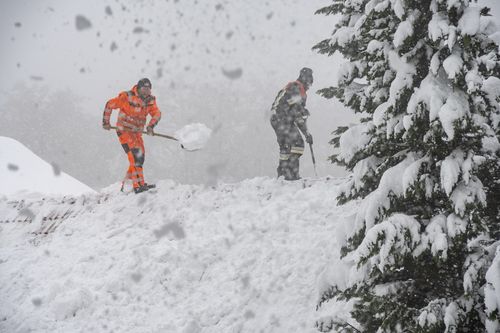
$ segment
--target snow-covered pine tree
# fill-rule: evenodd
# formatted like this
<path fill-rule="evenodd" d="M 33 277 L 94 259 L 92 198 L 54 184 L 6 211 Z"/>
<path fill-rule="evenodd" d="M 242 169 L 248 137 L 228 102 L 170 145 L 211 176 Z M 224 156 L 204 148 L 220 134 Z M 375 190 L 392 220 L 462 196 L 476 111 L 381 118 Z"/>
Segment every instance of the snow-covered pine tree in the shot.
<path fill-rule="evenodd" d="M 351 265 L 347 286 L 333 286 L 321 296 L 318 308 L 332 301 L 350 301 L 353 306 L 351 313 L 354 322 L 348 322 L 328 316 L 317 321 L 319 331 L 374 332 L 494 332 L 500 328 L 500 254 L 498 205 L 500 172 L 498 155 L 500 146 L 497 136 L 500 118 L 500 66 L 499 47 L 487 36 L 496 29 L 487 9 L 478 7 L 469 0 L 334 0 L 331 5 L 317 11 L 321 14 L 339 14 L 340 18 L 331 37 L 317 44 L 314 49 L 329 56 L 338 51 L 348 60 L 341 72 L 336 87 L 319 90 L 324 97 L 337 99 L 361 115 L 361 121 L 354 126 L 337 128 L 332 142 L 340 152 L 330 158 L 333 162 L 346 167 L 351 173 L 338 198 L 340 204 L 356 199 L 360 203 L 341 253 L 344 262 Z"/>

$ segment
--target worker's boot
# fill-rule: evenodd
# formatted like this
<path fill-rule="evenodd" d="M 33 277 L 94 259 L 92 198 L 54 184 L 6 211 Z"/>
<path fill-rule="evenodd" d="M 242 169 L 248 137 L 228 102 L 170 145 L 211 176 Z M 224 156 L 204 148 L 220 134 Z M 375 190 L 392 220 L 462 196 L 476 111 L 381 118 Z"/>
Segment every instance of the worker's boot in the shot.
<path fill-rule="evenodd" d="M 144 183 L 146 184 L 141 185 L 138 187 L 134 188 L 134 193 L 136 194 L 147 191 L 150 189 L 154 188 L 157 186 L 154 184 L 148 184 Z"/>
<path fill-rule="evenodd" d="M 137 194 L 143 192 L 148 190 L 144 187 L 142 186 L 138 186 L 140 187 L 134 187 L 134 193 Z"/>

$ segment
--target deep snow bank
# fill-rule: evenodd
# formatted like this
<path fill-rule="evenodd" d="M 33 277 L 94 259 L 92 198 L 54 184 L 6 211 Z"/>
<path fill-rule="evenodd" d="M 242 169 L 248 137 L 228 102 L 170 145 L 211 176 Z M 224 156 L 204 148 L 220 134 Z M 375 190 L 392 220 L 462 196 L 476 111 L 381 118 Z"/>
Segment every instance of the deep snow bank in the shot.
<path fill-rule="evenodd" d="M 0 331 L 11 332 L 275 332 L 314 332 L 315 308 L 318 292 L 318 276 L 337 256 L 336 234 L 337 222 L 344 209 L 335 206 L 337 179 L 309 180 L 289 183 L 267 178 L 257 178 L 234 184 L 220 185 L 214 188 L 177 184 L 171 181 L 160 181 L 157 193 L 128 194 L 116 193 L 117 185 L 98 195 L 86 195 L 73 200 L 49 199 L 36 202 L 15 202 L 0 199 L 0 216 L 11 221 L 0 225 Z M 51 221 L 42 217 L 66 216 L 57 228 L 46 235 L 32 234 Z M 22 222 L 12 222 L 20 211 L 30 218 Z"/>
<path fill-rule="evenodd" d="M 84 193 L 94 192 L 92 189 L 74 178 L 61 171 L 57 165 L 48 163 L 36 155 L 21 143 L 11 138 L 0 136 L 0 177 L 1 181 L 0 190 L 0 195 L 7 195 L 11 196 L 21 191 L 24 196 L 28 193 L 51 194 L 67 194 L 78 195 Z"/>

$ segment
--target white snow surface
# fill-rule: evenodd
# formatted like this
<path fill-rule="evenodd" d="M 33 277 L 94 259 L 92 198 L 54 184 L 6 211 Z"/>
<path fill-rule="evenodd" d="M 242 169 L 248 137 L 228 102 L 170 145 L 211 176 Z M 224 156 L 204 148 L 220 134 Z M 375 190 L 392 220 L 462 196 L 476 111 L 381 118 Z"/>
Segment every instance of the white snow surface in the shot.
<path fill-rule="evenodd" d="M 446 15 L 443 14 L 445 13 L 437 12 L 439 13 L 434 13 L 432 18 L 428 25 L 429 36 L 433 41 L 437 41 L 438 39 L 443 37 L 447 35 L 449 31 L 449 22 Z"/>
<path fill-rule="evenodd" d="M 394 34 L 394 38 L 393 43 L 396 48 L 401 46 L 408 37 L 412 36 L 414 32 L 413 23 L 413 17 L 408 18 L 410 19 L 401 22 L 398 27 L 395 33 Z"/>
<path fill-rule="evenodd" d="M 200 123 L 193 123 L 185 126 L 176 132 L 175 136 L 183 146 L 187 150 L 198 150 L 204 148 L 211 136 L 212 130 L 205 125 Z"/>
<path fill-rule="evenodd" d="M 462 35 L 474 35 L 479 32 L 480 28 L 480 7 L 466 7 L 463 14 L 459 21 L 458 26 L 460 30 Z"/>
<path fill-rule="evenodd" d="M 461 150 L 456 150 L 450 155 L 446 157 L 441 166 L 440 170 L 440 174 L 441 184 L 447 195 L 449 196 L 451 193 L 460 176 L 461 166 L 464 162 L 463 153 Z"/>
<path fill-rule="evenodd" d="M 396 15 L 400 20 L 402 19 L 405 13 L 405 9 L 402 0 L 391 0 L 391 4 Z"/>
<path fill-rule="evenodd" d="M 76 195 L 90 192 L 94 192 L 91 188 L 65 173 L 61 171 L 57 165 L 48 163 L 36 155 L 21 143 L 11 138 L 0 136 L 0 177 L 2 183 L 0 186 L 0 195 L 26 195 L 30 193 L 34 195 L 42 194 L 69 194 Z"/>
<path fill-rule="evenodd" d="M 342 47 L 344 46 L 354 38 L 355 34 L 354 35 L 355 29 L 351 27 L 340 27 L 340 28 L 336 30 L 335 34 L 332 37 L 332 44 L 338 43 L 337 44 Z"/>
<path fill-rule="evenodd" d="M 344 132 L 341 136 L 339 140 L 340 149 L 339 158 L 340 159 L 344 160 L 348 163 L 354 158 L 355 154 L 359 152 L 365 145 L 369 143 L 371 138 L 368 133 L 374 126 L 370 124 L 362 123 L 351 127 Z"/>
<path fill-rule="evenodd" d="M 361 258 L 369 257 L 370 252 L 378 245 L 379 251 L 370 259 L 368 266 L 377 266 L 382 273 L 389 267 L 395 263 L 394 254 L 402 255 L 412 251 L 416 246 L 420 240 L 420 236 L 419 232 L 420 224 L 413 217 L 403 214 L 394 214 L 394 215 L 367 230 L 365 237 L 359 247 L 352 254 L 352 258 L 355 262 L 359 262 Z M 351 281 L 352 284 L 358 282 L 359 273 L 353 269 Z M 406 233 L 409 235 L 409 240 L 399 236 Z M 380 241 L 380 234 L 383 233 L 385 238 L 383 241 Z"/>
<path fill-rule="evenodd" d="M 34 218 L 33 222 L 0 223 L 0 332 L 304 332 L 315 332 L 316 306 L 320 287 L 333 283 L 331 267 L 336 267 L 335 280 L 346 278 L 338 257 L 336 233 L 342 215 L 354 208 L 336 207 L 337 178 L 289 182 L 267 178 L 256 178 L 233 184 L 220 184 L 215 187 L 181 185 L 169 180 L 160 181 L 156 190 L 135 195 L 118 192 L 118 183 L 99 193 L 76 197 L 76 201 L 52 197 L 37 201 L 24 200 L 23 206 Z M 42 217 L 52 211 L 69 211 L 74 213 L 48 235 L 33 235 L 41 226 Z M 9 200 L 0 198 L 0 218 L 6 219 L 19 213 Z"/>
<path fill-rule="evenodd" d="M 486 274 L 487 283 L 485 287 L 485 303 L 487 315 L 500 310 L 500 245 L 496 249 L 496 254 L 494 259 L 491 265 Z M 500 320 L 496 319 L 486 321 L 486 328 L 488 333 L 492 333 L 497 332 L 500 328 Z"/>
<path fill-rule="evenodd" d="M 376 223 L 381 211 L 388 208 L 390 204 L 389 194 L 403 195 L 410 181 L 409 178 L 411 171 L 414 167 L 413 163 L 417 160 L 417 156 L 413 153 L 409 153 L 407 157 L 401 162 L 393 167 L 389 168 L 384 174 L 381 179 L 377 189 L 369 194 L 361 203 L 359 208 L 356 212 L 355 225 L 357 226 L 352 230 L 359 230 L 363 224 L 366 227 L 367 233 Z M 406 170 L 409 168 L 411 169 L 407 174 Z M 348 235 L 350 238 L 352 235 Z"/>
<path fill-rule="evenodd" d="M 443 62 L 443 67 L 447 74 L 448 74 L 448 78 L 453 79 L 457 78 L 456 77 L 460 72 L 463 66 L 463 61 L 459 54 L 455 53 L 447 57 Z"/>
<path fill-rule="evenodd" d="M 456 302 L 451 302 L 446 308 L 445 312 L 444 321 L 446 329 L 445 331 L 453 331 L 454 328 L 458 326 L 459 320 L 459 315 L 463 315 L 463 311 L 460 308 Z"/>
<path fill-rule="evenodd" d="M 457 91 L 453 91 L 448 85 L 446 79 L 442 78 L 443 74 L 441 71 L 438 76 L 430 74 L 423 80 L 419 88 L 416 88 L 409 101 L 407 109 L 409 114 L 415 114 L 419 103 L 424 103 L 429 109 L 429 123 L 438 118 L 449 140 L 453 140 L 455 133 L 455 122 L 463 119 L 470 114 L 467 97 L 463 92 Z"/>

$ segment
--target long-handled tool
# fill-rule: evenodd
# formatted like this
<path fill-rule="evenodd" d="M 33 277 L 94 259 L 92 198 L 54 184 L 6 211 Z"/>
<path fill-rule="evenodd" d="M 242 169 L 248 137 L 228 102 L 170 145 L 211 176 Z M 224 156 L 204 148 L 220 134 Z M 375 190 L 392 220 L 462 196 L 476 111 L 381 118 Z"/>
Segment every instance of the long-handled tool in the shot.
<path fill-rule="evenodd" d="M 172 136 L 164 134 L 157 133 L 153 132 L 153 136 L 163 137 L 164 138 L 172 140 L 179 142 L 180 141 L 176 138 Z M 192 149 L 186 149 L 183 144 L 181 144 L 181 148 L 190 151 L 195 151 Z M 115 126 L 110 126 L 110 129 L 114 129 L 116 130 L 119 129 Z M 147 131 L 142 131 L 143 134 L 147 134 Z"/>
<path fill-rule="evenodd" d="M 179 141 L 178 139 L 172 136 L 167 135 L 153 132 L 153 136 L 157 136 L 166 138 L 171 140 L 178 141 Z M 113 129 L 117 130 L 118 128 L 115 126 L 110 126 L 111 129 Z M 147 134 L 147 131 L 142 131 L 143 134 Z"/>
<path fill-rule="evenodd" d="M 315 175 L 317 177 L 318 177 L 316 167 L 315 158 L 313 150 L 312 143 L 309 143 L 310 150 L 313 164 Z"/>

